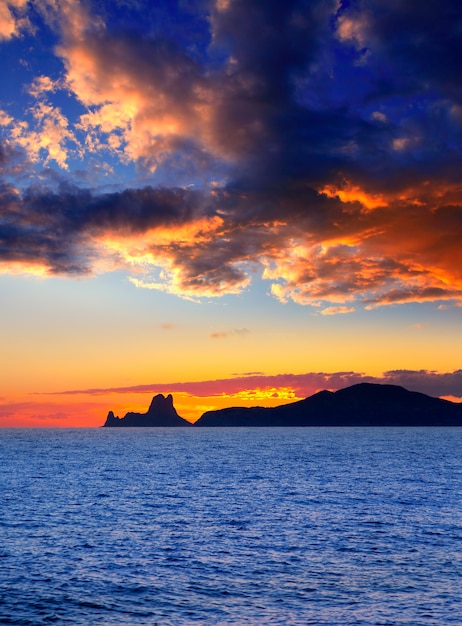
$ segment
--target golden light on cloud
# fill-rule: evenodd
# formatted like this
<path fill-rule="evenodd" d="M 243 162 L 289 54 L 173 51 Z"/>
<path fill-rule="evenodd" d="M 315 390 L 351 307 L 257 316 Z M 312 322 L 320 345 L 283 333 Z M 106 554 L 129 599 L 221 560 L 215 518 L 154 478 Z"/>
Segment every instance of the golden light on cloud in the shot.
<path fill-rule="evenodd" d="M 334 306 L 330 307 L 326 307 L 320 311 L 321 315 L 326 316 L 330 315 L 345 314 L 354 312 L 356 310 L 355 307 L 341 306 Z"/>
<path fill-rule="evenodd" d="M 109 134 L 115 130 L 127 128 L 133 119 L 134 111 L 129 110 L 125 107 L 121 108 L 116 104 L 105 104 L 93 111 L 90 111 L 80 116 L 79 128 L 87 132 L 96 131 L 96 130 L 106 134 Z"/>
<path fill-rule="evenodd" d="M 404 137 L 400 137 L 392 140 L 392 146 L 393 150 L 398 151 L 405 151 L 413 147 L 418 142 L 418 138 Z"/>
<path fill-rule="evenodd" d="M 99 244 L 103 245 L 109 253 L 115 253 L 131 266 L 139 265 L 141 269 L 149 265 L 168 265 L 168 260 L 176 249 L 191 249 L 198 244 L 208 242 L 214 236 L 223 223 L 223 219 L 218 216 L 214 216 L 210 218 L 200 218 L 188 223 L 170 226 L 160 226 L 148 229 L 142 233 L 126 235 L 122 232 L 112 235 L 105 234 L 95 239 Z"/>
<path fill-rule="evenodd" d="M 36 98 L 40 98 L 45 95 L 56 90 L 57 86 L 55 82 L 51 80 L 51 78 L 45 75 L 43 75 L 35 78 L 31 85 L 29 86 L 28 90 L 30 94 Z"/>
<path fill-rule="evenodd" d="M 268 406 L 267 402 L 277 405 L 281 404 L 284 400 L 291 401 L 291 402 L 303 399 L 303 398 L 297 396 L 296 391 L 290 387 L 268 387 L 264 388 L 256 387 L 258 388 L 244 390 L 231 394 L 223 394 L 231 401 L 236 401 L 249 402 L 251 403 L 263 401 L 267 407 Z"/>
<path fill-rule="evenodd" d="M 26 8 L 29 0 L 3 0 L 0 4 L 0 40 L 7 40 L 19 35 L 22 29 L 29 27 L 30 25 L 28 18 L 22 10 Z"/>
<path fill-rule="evenodd" d="M 331 198 L 338 197 L 343 202 L 359 202 L 368 209 L 374 209 L 381 206 L 386 206 L 387 201 L 383 194 L 375 194 L 367 193 L 358 186 L 348 183 L 341 187 L 336 187 L 332 185 L 328 185 L 318 191 Z"/>
<path fill-rule="evenodd" d="M 317 307 L 322 306 L 324 300 L 341 305 L 354 299 L 354 295 L 346 286 L 352 272 L 357 274 L 358 268 L 355 259 L 358 253 L 358 248 L 343 242 L 339 243 L 327 241 L 320 245 L 294 244 L 280 251 L 278 259 L 264 260 L 265 267 L 262 278 L 275 281 L 271 286 L 271 292 L 279 301 L 286 303 L 291 300 L 300 304 Z M 342 312 L 347 311 L 334 307 L 331 311 Z"/>
<path fill-rule="evenodd" d="M 184 225 L 176 225 L 172 227 L 157 227 L 150 232 L 153 241 L 160 246 L 175 243 L 188 246 L 209 241 L 211 237 L 215 237 L 224 223 L 223 217 L 218 216 L 213 216 L 209 218 L 207 217 L 197 219 Z"/>
<path fill-rule="evenodd" d="M 316 307 L 322 307 L 321 315 L 332 315 L 353 312 L 361 300 L 367 310 L 378 306 L 410 302 L 425 302 L 439 300 L 459 300 L 462 296 L 462 273 L 455 270 L 453 253 L 445 260 L 444 246 L 434 247 L 434 236 L 425 225 L 414 230 L 411 238 L 405 223 L 391 221 L 392 226 L 382 231 L 365 227 L 363 232 L 341 239 L 334 239 L 315 244 L 293 242 L 271 258 L 263 259 L 264 270 L 261 278 L 273 281 L 270 294 L 283 303 L 291 301 Z M 423 253 L 427 263 L 420 262 Z M 409 242 L 406 249 L 403 245 L 404 240 Z"/>
<path fill-rule="evenodd" d="M 365 12 L 350 16 L 346 15 L 341 15 L 337 22 L 337 37 L 342 41 L 353 41 L 358 48 L 363 48 L 366 44 L 368 32 L 369 22 L 367 14 Z"/>
<path fill-rule="evenodd" d="M 0 111 L 0 126 L 7 126 L 11 124 L 14 120 L 14 118 L 6 113 L 5 111 L 1 110 Z"/>
<path fill-rule="evenodd" d="M 192 83 L 187 88 L 187 97 L 181 97 L 181 93 L 189 82 L 188 74 L 183 80 L 178 60 L 174 55 L 170 59 L 167 51 L 154 49 L 151 54 L 159 54 L 161 61 L 154 72 L 149 61 L 141 56 L 136 63 L 129 53 L 128 42 L 107 39 L 105 47 L 93 38 L 95 27 L 104 36 L 105 26 L 82 8 L 71 7 L 69 16 L 60 16 L 63 39 L 57 50 L 66 67 L 65 85 L 89 111 L 80 117 L 78 127 L 87 133 L 86 145 L 94 152 L 103 149 L 118 150 L 120 159 L 128 161 L 139 161 L 144 159 L 146 167 L 153 173 L 156 169 L 156 161 L 164 159 L 174 149 L 164 139 L 179 136 L 196 140 L 204 135 L 201 119 L 209 114 L 202 97 L 208 92 Z M 121 134 L 121 142 L 108 139 L 114 130 Z M 56 5 L 55 9 L 60 15 L 60 9 Z"/>
<path fill-rule="evenodd" d="M 230 8 L 231 0 L 216 0 L 216 7 L 218 11 L 225 11 Z"/>
<path fill-rule="evenodd" d="M 196 396 L 192 394 L 179 392 L 175 392 L 174 397 L 175 406 L 179 414 L 190 421 L 194 422 L 205 412 L 236 406 L 252 407 L 257 406 L 274 407 L 302 400 L 294 389 L 288 386 L 268 386 L 251 388 L 232 393 L 225 392 L 215 395 Z"/>
<path fill-rule="evenodd" d="M 230 264 L 230 272 L 226 272 L 223 268 L 211 266 L 203 269 L 203 273 L 191 273 L 191 263 L 198 261 L 201 245 L 206 246 L 216 238 L 224 221 L 220 216 L 214 216 L 210 218 L 200 218 L 187 224 L 153 228 L 141 234 L 126 236 L 121 235 L 116 237 L 104 235 L 97 240 L 105 247 L 109 255 L 113 255 L 114 262 L 128 265 L 135 273 L 148 275 L 146 279 L 133 276 L 128 279 L 135 287 L 158 290 L 192 300 L 205 297 L 217 297 L 226 294 L 238 294 L 250 284 L 250 278 L 243 273 L 241 274 L 231 271 L 236 264 Z M 155 268 L 159 271 L 158 278 L 154 279 L 149 275 Z"/>
<path fill-rule="evenodd" d="M 68 170 L 69 142 L 77 144 L 75 136 L 69 126 L 68 121 L 59 108 L 39 101 L 30 111 L 37 123 L 36 130 L 30 130 L 28 123 L 21 121 L 13 123 L 10 135 L 18 145 L 24 149 L 31 161 L 36 162 L 40 160 L 42 154 L 45 153 L 44 164 L 48 165 L 50 161 L 54 161 L 64 170 Z"/>
<path fill-rule="evenodd" d="M 47 268 L 45 264 L 32 263 L 23 260 L 19 261 L 12 261 L 0 264 L 0 274 L 7 275 L 21 275 L 32 276 L 38 278 L 45 278 L 50 275 L 49 268 Z"/>
<path fill-rule="evenodd" d="M 192 284 L 184 275 L 180 268 L 171 266 L 167 267 L 170 261 L 166 260 L 164 268 L 161 272 L 160 276 L 161 280 L 144 280 L 134 277 L 130 277 L 129 280 L 135 286 L 140 288 L 156 290 L 171 294 L 187 300 L 196 301 L 202 298 L 214 298 L 226 295 L 233 295 L 240 294 L 250 283 L 250 279 L 246 278 L 231 285 L 227 281 L 211 283 L 204 280 L 201 285 L 196 279 Z"/>

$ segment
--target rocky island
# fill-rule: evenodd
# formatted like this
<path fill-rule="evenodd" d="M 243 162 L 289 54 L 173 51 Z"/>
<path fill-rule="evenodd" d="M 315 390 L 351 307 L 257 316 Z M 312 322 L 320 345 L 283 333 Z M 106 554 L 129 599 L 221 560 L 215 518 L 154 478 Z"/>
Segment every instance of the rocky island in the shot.
<path fill-rule="evenodd" d="M 147 413 L 128 412 L 123 418 L 115 417 L 111 410 L 108 414 L 104 427 L 192 427 L 191 423 L 179 416 L 173 405 L 173 398 L 170 393 L 166 398 L 160 393 L 153 398 Z"/>
<path fill-rule="evenodd" d="M 399 386 L 383 384 L 360 383 L 334 392 L 324 390 L 303 400 L 272 408 L 254 407 L 234 407 L 206 412 L 193 424 L 178 415 L 173 405 L 173 399 L 171 393 L 166 397 L 160 394 L 154 397 L 147 412 L 143 414 L 130 412 L 122 418 L 115 417 L 111 410 L 107 417 L 104 427 L 176 427 L 181 426 L 192 427 L 249 427 L 376 426 L 462 426 L 462 404 L 455 403 L 408 390 Z"/>
<path fill-rule="evenodd" d="M 399 386 L 380 384 L 361 383 L 333 392 L 324 390 L 300 401 L 273 408 L 232 408 L 206 412 L 194 425 L 198 426 L 341 426 L 462 426 L 462 405 L 431 397 L 421 393 L 409 391 Z"/>

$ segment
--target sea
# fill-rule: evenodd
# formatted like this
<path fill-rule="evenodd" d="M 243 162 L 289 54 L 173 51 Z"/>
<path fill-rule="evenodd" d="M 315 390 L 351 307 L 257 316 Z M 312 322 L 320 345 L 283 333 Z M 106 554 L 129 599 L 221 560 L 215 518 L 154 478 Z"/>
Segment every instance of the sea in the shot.
<path fill-rule="evenodd" d="M 1 497 L 0 522 L 0 623 L 6 625 L 229 625 L 462 625 L 462 428 L 97 428 L 93 429 L 0 429 Z"/>

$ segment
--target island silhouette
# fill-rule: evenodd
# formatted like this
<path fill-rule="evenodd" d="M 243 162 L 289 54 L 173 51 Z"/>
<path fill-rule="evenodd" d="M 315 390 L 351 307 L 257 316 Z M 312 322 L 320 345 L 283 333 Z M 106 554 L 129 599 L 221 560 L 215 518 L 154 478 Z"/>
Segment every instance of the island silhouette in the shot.
<path fill-rule="evenodd" d="M 429 396 L 422 393 L 410 391 L 400 386 L 384 384 L 360 383 L 334 392 L 324 390 L 302 400 L 270 408 L 258 407 L 232 407 L 205 412 L 194 424 L 179 416 L 173 405 L 173 398 L 171 394 L 165 397 L 161 394 L 156 395 L 146 413 L 128 412 L 123 418 L 115 417 L 111 410 L 108 415 L 104 427 L 294 427 L 333 426 L 462 426 L 462 404 Z"/>
<path fill-rule="evenodd" d="M 173 398 L 170 393 L 166 398 L 161 394 L 157 394 L 152 400 L 149 408 L 147 412 L 143 414 L 134 412 L 128 412 L 123 418 L 115 417 L 112 411 L 109 412 L 104 427 L 111 427 L 192 427 L 191 423 L 179 416 L 173 405 Z"/>

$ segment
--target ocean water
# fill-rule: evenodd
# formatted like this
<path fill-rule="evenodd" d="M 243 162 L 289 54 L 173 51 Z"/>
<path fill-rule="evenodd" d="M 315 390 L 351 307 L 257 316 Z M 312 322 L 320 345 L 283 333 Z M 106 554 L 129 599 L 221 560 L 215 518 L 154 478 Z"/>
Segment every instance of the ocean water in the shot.
<path fill-rule="evenodd" d="M 0 430 L 1 494 L 0 527 L 0 624 L 35 625 L 47 624 L 135 625 L 218 624 L 441 625 L 462 623 L 462 429 L 369 429 L 365 428 L 205 429 L 106 429 Z"/>

